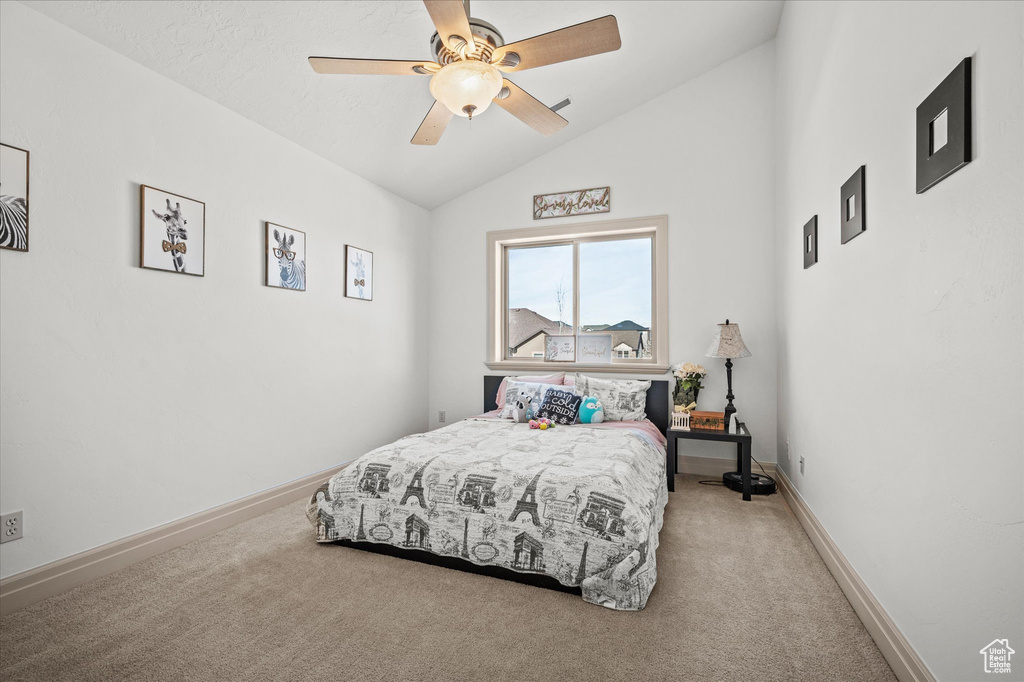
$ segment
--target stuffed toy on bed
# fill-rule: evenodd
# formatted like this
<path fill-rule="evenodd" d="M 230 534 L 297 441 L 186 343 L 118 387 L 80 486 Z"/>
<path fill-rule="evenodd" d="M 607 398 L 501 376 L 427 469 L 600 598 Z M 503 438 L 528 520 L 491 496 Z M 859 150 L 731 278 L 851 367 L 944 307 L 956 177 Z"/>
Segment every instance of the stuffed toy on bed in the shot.
<path fill-rule="evenodd" d="M 581 404 L 579 412 L 579 423 L 600 423 L 604 421 L 604 410 L 600 401 L 595 396 L 585 396 Z"/>
<path fill-rule="evenodd" d="M 535 415 L 531 404 L 532 400 L 531 395 L 526 392 L 521 392 L 515 402 L 512 412 L 512 421 L 519 423 L 526 423 Z"/>

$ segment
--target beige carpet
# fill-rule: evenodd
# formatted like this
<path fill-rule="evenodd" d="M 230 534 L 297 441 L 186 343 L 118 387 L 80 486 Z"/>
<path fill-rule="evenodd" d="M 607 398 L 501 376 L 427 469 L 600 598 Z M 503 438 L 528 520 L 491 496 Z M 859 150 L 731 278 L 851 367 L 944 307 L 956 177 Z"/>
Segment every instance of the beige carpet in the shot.
<path fill-rule="evenodd" d="M 0 678 L 6 680 L 543 680 L 550 682 L 614 680 L 894 680 L 892 673 L 780 495 L 742 503 L 737 492 L 696 484 L 697 478 L 679 476 L 677 492 L 671 495 L 658 554 L 659 580 L 644 612 L 616 612 L 584 603 L 579 597 L 316 542 L 298 502 L 7 616 L 0 623 Z M 736 602 L 738 593 L 758 597 L 751 605 Z"/>

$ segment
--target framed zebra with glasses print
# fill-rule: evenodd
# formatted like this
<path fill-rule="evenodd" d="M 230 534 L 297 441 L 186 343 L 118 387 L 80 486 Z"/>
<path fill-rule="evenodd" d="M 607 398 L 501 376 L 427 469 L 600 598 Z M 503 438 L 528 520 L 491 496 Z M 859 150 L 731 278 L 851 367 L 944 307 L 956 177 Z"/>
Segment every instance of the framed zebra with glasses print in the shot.
<path fill-rule="evenodd" d="M 0 248 L 27 252 L 29 248 L 29 151 L 6 144 L 0 144 Z"/>
<path fill-rule="evenodd" d="M 271 287 L 305 291 L 306 271 L 306 245 L 304 232 L 285 227 L 268 221 L 265 225 L 266 258 L 265 285 Z"/>

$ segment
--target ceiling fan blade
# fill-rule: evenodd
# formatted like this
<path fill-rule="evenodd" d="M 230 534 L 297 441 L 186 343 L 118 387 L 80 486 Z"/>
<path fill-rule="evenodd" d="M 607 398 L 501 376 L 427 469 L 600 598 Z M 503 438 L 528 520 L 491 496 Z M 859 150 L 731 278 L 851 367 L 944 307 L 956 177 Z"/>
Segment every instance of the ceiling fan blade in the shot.
<path fill-rule="evenodd" d="M 569 123 L 554 111 L 507 79 L 504 79 L 504 85 L 509 91 L 509 95 L 503 99 L 495 99 L 494 103 L 501 107 L 524 122 L 531 127 L 547 136 L 551 135 L 565 127 Z"/>
<path fill-rule="evenodd" d="M 446 47 L 457 54 L 461 45 L 457 40 L 452 40 L 453 35 L 467 42 L 466 50 L 472 52 L 475 45 L 468 19 L 467 9 L 462 0 L 423 0 L 427 10 L 438 32 L 439 36 Z"/>
<path fill-rule="evenodd" d="M 322 57 L 312 56 L 308 58 L 311 66 L 317 73 L 326 74 L 402 75 L 430 75 L 438 70 L 438 65 L 433 62 L 397 60 L 386 60 Z"/>
<path fill-rule="evenodd" d="M 498 48 L 493 52 L 491 62 L 502 71 L 514 72 L 617 50 L 622 46 L 616 19 L 613 15 L 603 17 L 523 40 Z"/>
<path fill-rule="evenodd" d="M 410 142 L 415 145 L 435 145 L 440 139 L 453 115 L 441 102 L 435 101 L 418 128 Z"/>

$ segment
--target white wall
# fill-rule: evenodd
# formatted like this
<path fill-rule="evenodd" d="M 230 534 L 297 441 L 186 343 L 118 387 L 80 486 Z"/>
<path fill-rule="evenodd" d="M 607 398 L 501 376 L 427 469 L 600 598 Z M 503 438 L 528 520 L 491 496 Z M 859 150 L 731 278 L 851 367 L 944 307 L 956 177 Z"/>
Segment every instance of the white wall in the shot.
<path fill-rule="evenodd" d="M 753 357 L 735 361 L 734 386 L 738 411 L 755 433 L 755 458 L 775 461 L 776 394 L 774 223 L 774 47 L 769 42 L 681 86 L 432 212 L 431 223 L 431 341 L 430 420 L 435 427 L 438 410 L 447 410 L 448 421 L 481 412 L 486 339 L 486 284 L 485 237 L 487 231 L 532 227 L 532 196 L 543 192 L 611 185 L 613 210 L 608 214 L 543 221 L 551 225 L 667 214 L 669 221 L 669 309 L 671 362 L 700 361 L 711 371 L 700 399 L 702 409 L 722 409 L 726 400 L 724 362 L 703 358 L 718 324 L 728 318 L 738 323 Z M 692 444 L 680 452 L 705 456 L 735 457 L 728 445 Z M 587 106 L 579 101 L 564 112 L 571 121 L 573 106 Z"/>
<path fill-rule="evenodd" d="M 2 546 L 0 575 L 7 576 L 327 468 L 426 425 L 421 405 L 426 394 L 425 352 L 413 331 L 425 328 L 423 249 L 429 224 L 426 212 L 19 4 L 0 3 L 0 140 L 31 150 L 31 252 L 0 252 L 0 493 L 3 511 L 25 510 L 25 539 Z M 139 183 L 150 184 L 207 202 L 206 277 L 189 277 L 138 268 Z M 264 219 L 307 231 L 308 291 L 301 293 L 263 287 Z M 348 242 L 375 252 L 374 302 L 343 298 L 344 246 Z M 383 407 L 388 417 L 367 422 L 365 413 Z M 403 404 L 395 403 L 395 386 L 402 386 Z"/>
<path fill-rule="evenodd" d="M 980 649 L 996 637 L 1008 637 L 1019 652 L 1024 641 L 1024 554 L 1022 550 L 1024 370 L 1022 227 L 1024 216 L 1024 3 L 787 3 L 777 41 L 779 396 L 779 463 L 863 579 L 940 681 L 983 678 Z M 964 56 L 974 56 L 974 161 L 922 195 L 915 194 L 915 108 Z M 839 244 L 839 187 L 861 163 L 866 165 L 867 231 L 845 245 Z M 819 214 L 820 262 L 805 272 L 801 265 L 802 224 Z M 1024 664 L 1013 660 L 1017 679 L 1024 679 Z M 806 456 L 805 473 L 799 471 L 798 456 Z"/>

